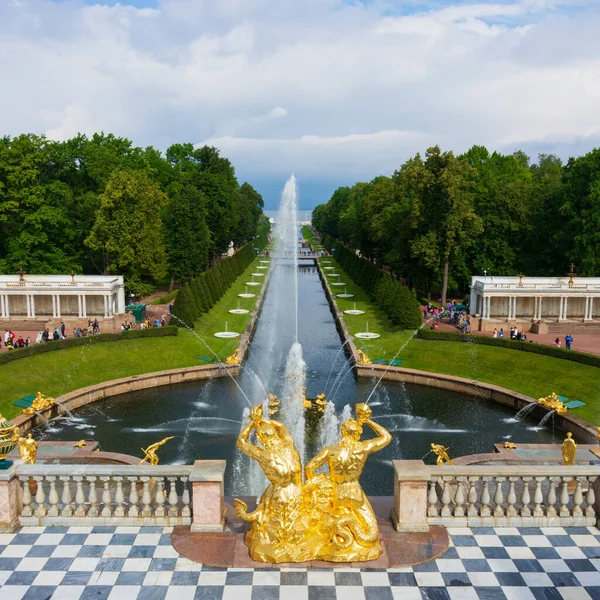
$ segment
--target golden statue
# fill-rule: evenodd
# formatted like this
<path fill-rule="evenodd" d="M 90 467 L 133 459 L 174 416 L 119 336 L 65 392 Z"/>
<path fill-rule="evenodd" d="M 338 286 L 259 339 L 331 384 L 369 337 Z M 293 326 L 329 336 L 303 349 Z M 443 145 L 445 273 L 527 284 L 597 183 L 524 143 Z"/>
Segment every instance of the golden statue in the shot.
<path fill-rule="evenodd" d="M 51 398 L 42 394 L 38 391 L 36 396 L 31 405 L 27 408 L 23 409 L 23 414 L 27 414 L 32 415 L 40 412 L 55 404 L 54 399 Z"/>
<path fill-rule="evenodd" d="M 357 349 L 357 350 L 359 357 L 358 364 L 361 365 L 367 366 L 372 364 L 372 362 L 366 353 L 359 349 Z"/>
<path fill-rule="evenodd" d="M 355 408 L 357 419 L 351 418 L 342 424 L 341 439 L 338 444 L 324 448 L 305 466 L 306 482 L 305 486 L 312 494 L 308 541 L 315 551 L 314 559 L 336 562 L 365 561 L 378 559 L 382 552 L 377 521 L 370 503 L 360 485 L 359 480 L 369 455 L 386 447 L 392 440 L 392 436 L 385 428 L 371 420 L 372 413 L 367 404 L 357 404 Z M 367 425 L 376 433 L 376 437 L 364 441 L 360 440 L 363 430 L 363 425 Z M 326 463 L 329 468 L 329 478 L 322 474 L 315 476 L 315 470 Z M 311 481 L 318 485 L 311 486 Z"/>
<path fill-rule="evenodd" d="M 241 360 L 239 357 L 240 348 L 238 347 L 231 356 L 229 356 L 226 360 L 226 364 L 231 364 L 235 365 L 236 364 L 240 364 Z"/>
<path fill-rule="evenodd" d="M 141 448 L 145 455 L 144 459 L 141 460 L 139 464 L 142 464 L 148 460 L 150 465 L 155 466 L 159 464 L 159 458 L 156 452 L 159 448 L 175 436 L 171 436 L 165 438 L 160 441 L 153 444 L 149 446 L 145 449 Z"/>
<path fill-rule="evenodd" d="M 567 431 L 567 438 L 563 442 L 562 449 L 563 465 L 574 465 L 577 446 L 576 442 L 572 438 L 572 433 Z"/>
<path fill-rule="evenodd" d="M 552 394 L 544 398 L 537 399 L 537 403 L 547 409 L 556 411 L 556 413 L 561 414 L 567 413 L 568 409 L 553 391 Z"/>
<path fill-rule="evenodd" d="M 5 460 L 7 455 L 15 448 L 20 436 L 19 427 L 12 424 L 0 415 L 0 461 Z"/>
<path fill-rule="evenodd" d="M 320 393 L 322 394 L 318 394 L 312 404 L 314 409 L 315 407 L 319 413 L 320 412 L 323 413 L 327 402 L 325 398 L 325 393 Z"/>
<path fill-rule="evenodd" d="M 262 419 L 262 405 L 255 406 L 249 416 L 250 422 L 240 433 L 237 444 L 242 451 L 259 462 L 270 483 L 253 512 L 248 513 L 246 504 L 238 499 L 234 500 L 239 517 L 251 523 L 245 540 L 253 560 L 276 563 L 321 560 L 336 562 L 365 561 L 377 559 L 382 551 L 377 522 L 374 512 L 359 483 L 359 479 L 369 454 L 380 450 L 390 443 L 392 437 L 384 428 L 371 420 L 371 409 L 363 403 L 356 406 L 357 419 L 350 419 L 342 425 L 342 437 L 339 443 L 325 448 L 306 465 L 306 482 L 302 485 L 302 464 L 290 433 L 281 422 Z M 378 437 L 364 441 L 360 440 L 365 423 L 374 430 Z M 262 447 L 252 444 L 247 440 L 254 429 Z M 329 468 L 329 475 L 314 472 L 326 462 Z"/>
<path fill-rule="evenodd" d="M 451 465 L 454 465 L 453 461 L 450 458 L 447 452 L 450 449 L 440 444 L 431 443 L 431 451 L 437 455 L 436 464 L 440 466 L 445 465 L 443 464 L 447 463 Z"/>
<path fill-rule="evenodd" d="M 87 446 L 87 442 L 83 439 L 73 444 L 73 447 L 82 448 Z"/>
<path fill-rule="evenodd" d="M 18 445 L 19 453 L 21 458 L 25 464 L 36 464 L 36 458 L 38 446 L 37 441 L 33 438 L 31 433 L 28 433 L 27 438 L 20 437 L 18 441 Z"/>
<path fill-rule="evenodd" d="M 279 399 L 276 395 L 269 393 L 268 396 L 268 411 L 270 415 L 271 415 L 275 414 L 278 410 L 280 404 L 280 400 Z"/>
<path fill-rule="evenodd" d="M 303 405 L 305 410 L 313 408 L 312 407 L 312 401 L 306 397 L 306 388 L 307 387 L 303 386 Z"/>
<path fill-rule="evenodd" d="M 505 441 L 504 444 L 504 448 L 507 449 L 516 449 L 517 447 L 516 443 L 508 441 Z"/>
<path fill-rule="evenodd" d="M 265 562 L 302 562 L 311 559 L 310 549 L 304 542 L 307 529 L 307 520 L 302 511 L 302 466 L 300 456 L 294 444 L 293 438 L 283 423 L 275 420 L 263 420 L 263 409 L 261 403 L 253 408 L 249 415 L 250 423 L 243 428 L 237 439 L 237 447 L 248 456 L 258 462 L 270 483 L 262 495 L 256 509 L 252 513 L 247 512 L 247 505 L 239 499 L 233 499 L 239 518 L 251 523 L 245 539 L 253 560 Z M 253 429 L 261 446 L 250 443 L 248 439 Z"/>

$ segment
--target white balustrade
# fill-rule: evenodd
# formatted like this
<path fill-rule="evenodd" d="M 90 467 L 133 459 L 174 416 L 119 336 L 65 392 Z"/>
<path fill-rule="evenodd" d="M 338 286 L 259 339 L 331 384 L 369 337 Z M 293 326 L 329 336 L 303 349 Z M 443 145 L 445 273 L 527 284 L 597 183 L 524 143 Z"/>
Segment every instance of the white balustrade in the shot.
<path fill-rule="evenodd" d="M 193 466 L 151 465 L 53 465 L 45 464 L 27 465 L 21 464 L 16 468 L 22 491 L 22 507 L 19 520 L 22 526 L 81 525 L 151 525 L 162 526 L 191 525 L 192 513 L 189 477 Z"/>
<path fill-rule="evenodd" d="M 455 466 L 445 465 L 420 468 L 419 475 L 425 470 L 429 470 L 430 477 L 428 485 L 426 518 L 429 525 L 482 527 L 491 526 L 519 526 L 523 527 L 562 526 L 596 526 L 596 494 L 594 486 L 600 475 L 600 467 L 590 465 L 573 466 L 523 465 L 515 466 L 497 465 Z M 404 482 L 409 480 L 409 473 L 403 474 Z"/>

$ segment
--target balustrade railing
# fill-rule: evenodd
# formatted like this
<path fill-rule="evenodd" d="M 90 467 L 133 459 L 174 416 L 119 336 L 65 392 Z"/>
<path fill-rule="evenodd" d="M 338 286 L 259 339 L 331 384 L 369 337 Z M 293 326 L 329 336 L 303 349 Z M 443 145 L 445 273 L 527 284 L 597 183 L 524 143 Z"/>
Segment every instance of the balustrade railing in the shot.
<path fill-rule="evenodd" d="M 191 490 L 189 479 L 193 466 L 151 465 L 46 465 L 18 465 L 17 473 L 22 493 L 22 507 L 19 520 L 21 525 L 142 525 L 171 526 L 192 524 Z"/>
<path fill-rule="evenodd" d="M 546 526 L 596 526 L 596 498 L 595 483 L 600 475 L 599 466 L 494 466 L 445 466 L 429 467 L 430 476 L 427 493 L 427 523 L 449 526 L 497 526 L 541 527 Z"/>

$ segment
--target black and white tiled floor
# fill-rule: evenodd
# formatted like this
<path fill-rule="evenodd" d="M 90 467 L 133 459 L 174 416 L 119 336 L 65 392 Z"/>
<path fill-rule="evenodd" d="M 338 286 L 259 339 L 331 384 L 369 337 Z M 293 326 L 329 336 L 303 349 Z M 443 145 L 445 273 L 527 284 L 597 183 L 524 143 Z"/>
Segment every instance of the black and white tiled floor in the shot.
<path fill-rule="evenodd" d="M 451 546 L 441 558 L 420 566 L 383 570 L 339 567 L 327 569 L 219 569 L 196 564 L 180 556 L 170 545 L 170 528 L 108 527 L 35 528 L 29 527 L 12 534 L 0 534 L 0 600 L 293 600 L 410 600 L 423 598 L 427 600 L 577 600 L 600 599 L 600 532 L 597 528 L 487 529 L 450 529 Z"/>

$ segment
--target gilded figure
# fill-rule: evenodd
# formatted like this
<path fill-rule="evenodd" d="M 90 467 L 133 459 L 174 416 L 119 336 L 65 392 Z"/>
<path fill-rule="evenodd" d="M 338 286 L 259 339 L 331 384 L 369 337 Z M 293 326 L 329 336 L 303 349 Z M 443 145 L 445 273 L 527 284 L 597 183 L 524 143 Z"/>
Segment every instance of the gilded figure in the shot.
<path fill-rule="evenodd" d="M 300 457 L 290 433 L 283 423 L 275 420 L 263 420 L 263 409 L 261 403 L 252 409 L 249 416 L 250 421 L 241 431 L 237 440 L 237 445 L 240 450 L 259 463 L 270 483 L 262 495 L 255 510 L 247 513 L 247 505 L 239 499 L 233 500 L 239 517 L 250 524 L 245 540 L 253 560 L 278 563 L 283 562 L 302 562 L 310 559 L 309 549 L 303 544 L 307 527 L 307 520 L 302 513 L 302 466 Z M 253 444 L 248 440 L 253 430 L 260 445 Z"/>
<path fill-rule="evenodd" d="M 23 409 L 23 413 L 26 414 L 33 415 L 34 413 L 38 413 L 50 407 L 55 403 L 54 399 L 44 395 L 43 395 L 39 390 L 36 396 L 31 405 L 27 408 Z"/>
<path fill-rule="evenodd" d="M 141 448 L 145 455 L 139 464 L 143 464 L 144 462 L 148 461 L 150 465 L 155 466 L 159 464 L 159 458 L 156 451 L 168 441 L 173 439 L 174 435 L 163 439 L 156 443 L 152 444 L 145 449 Z"/>
<path fill-rule="evenodd" d="M 575 458 L 577 447 L 576 441 L 572 439 L 572 433 L 567 431 L 567 438 L 563 441 L 562 448 L 563 465 L 575 465 Z"/>
<path fill-rule="evenodd" d="M 31 432 L 30 434 L 29 432 L 26 438 L 20 437 L 18 441 L 18 447 L 19 453 L 21 458 L 25 464 L 35 464 L 38 446 L 37 440 L 33 439 Z"/>
<path fill-rule="evenodd" d="M 448 451 L 450 449 L 440 444 L 431 443 L 431 451 L 437 455 L 436 464 L 440 466 L 446 464 L 454 465 L 453 461 L 449 458 Z"/>

